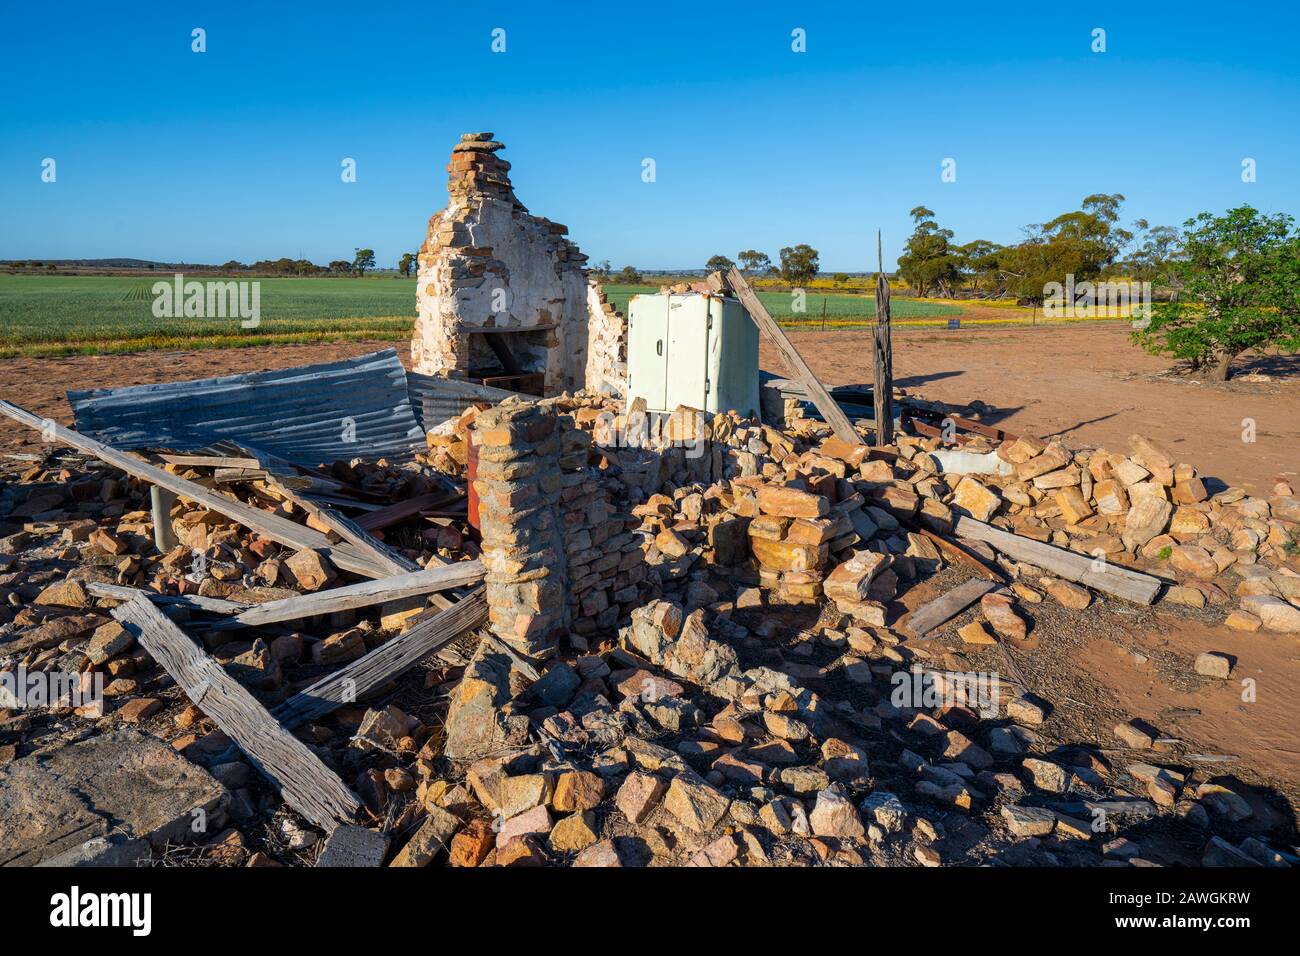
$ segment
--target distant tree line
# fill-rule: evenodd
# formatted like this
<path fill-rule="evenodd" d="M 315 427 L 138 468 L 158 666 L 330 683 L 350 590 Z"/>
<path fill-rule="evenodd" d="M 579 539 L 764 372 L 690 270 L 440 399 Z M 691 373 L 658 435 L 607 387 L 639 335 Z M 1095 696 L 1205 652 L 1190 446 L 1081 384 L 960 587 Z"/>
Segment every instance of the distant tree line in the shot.
<path fill-rule="evenodd" d="M 1061 282 L 1070 274 L 1079 282 L 1115 276 L 1168 288 L 1176 277 L 1173 264 L 1180 240 L 1177 228 L 1152 225 L 1139 218 L 1130 229 L 1119 225 L 1119 210 L 1125 198 L 1122 194 L 1094 194 L 1084 198 L 1079 209 L 1065 212 L 1045 223 L 1026 225 L 1022 242 L 1006 245 L 980 239 L 957 244 L 953 230 L 940 227 L 934 210 L 919 205 L 910 211 L 915 226 L 898 261 L 898 273 L 918 297 L 967 295 L 984 298 L 1014 297 L 1025 303 L 1042 303 L 1048 283 Z"/>
<path fill-rule="evenodd" d="M 362 276 L 375 265 L 375 254 L 373 249 L 355 248 L 353 260 L 333 260 L 325 267 L 304 259 L 290 259 L 286 257 L 274 260 L 258 260 L 250 265 L 233 259 L 226 262 L 220 267 L 223 272 L 245 271 L 263 275 L 301 276 Z"/>

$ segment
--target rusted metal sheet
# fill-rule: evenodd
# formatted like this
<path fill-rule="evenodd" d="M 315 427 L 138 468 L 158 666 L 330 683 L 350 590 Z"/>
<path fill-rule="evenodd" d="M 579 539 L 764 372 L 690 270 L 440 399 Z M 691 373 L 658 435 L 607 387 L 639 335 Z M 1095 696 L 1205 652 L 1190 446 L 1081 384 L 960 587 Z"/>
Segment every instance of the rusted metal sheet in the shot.
<path fill-rule="evenodd" d="M 536 396 L 526 395 L 465 380 L 440 377 L 411 372 L 407 376 L 411 404 L 416 418 L 424 429 L 432 429 L 449 419 L 456 418 L 476 402 L 498 403 L 515 395 L 526 400 L 535 400 Z"/>
<path fill-rule="evenodd" d="M 184 451 L 206 448 L 224 439 L 309 467 L 360 457 L 405 461 L 424 446 L 424 432 L 412 407 L 406 372 L 394 348 L 333 362 L 199 380 L 68 392 L 78 431 L 119 449 L 157 448 Z"/>

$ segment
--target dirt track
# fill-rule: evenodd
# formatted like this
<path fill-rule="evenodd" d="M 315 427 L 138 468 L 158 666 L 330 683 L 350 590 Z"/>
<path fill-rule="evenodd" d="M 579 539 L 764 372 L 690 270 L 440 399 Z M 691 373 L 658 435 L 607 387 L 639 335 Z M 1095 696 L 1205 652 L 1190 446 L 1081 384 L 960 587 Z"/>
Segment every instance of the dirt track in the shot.
<path fill-rule="evenodd" d="M 900 331 L 895 334 L 895 373 L 898 384 L 928 398 L 963 404 L 978 399 L 996 410 L 984 419 L 1013 432 L 1061 435 L 1077 446 L 1101 445 L 1127 451 L 1126 436 L 1138 431 L 1159 439 L 1206 475 L 1267 495 L 1275 474 L 1295 476 L 1300 465 L 1300 357 L 1240 361 L 1238 370 L 1278 376 L 1272 381 L 1212 384 L 1162 376 L 1171 363 L 1144 354 L 1129 344 L 1125 326 L 1092 325 L 1067 327 Z M 68 388 L 103 387 L 201 377 L 293 365 L 359 354 L 395 343 L 406 360 L 407 342 L 348 342 L 344 343 L 60 358 L 0 360 L 0 396 L 68 424 L 71 420 L 64 394 Z M 869 331 L 796 332 L 791 336 L 814 370 L 832 385 L 871 381 Z M 34 446 L 37 435 L 0 420 L 0 447 Z M 1242 442 L 1243 419 L 1255 420 L 1256 442 Z M 764 345 L 763 366 L 781 373 L 778 357 Z"/>

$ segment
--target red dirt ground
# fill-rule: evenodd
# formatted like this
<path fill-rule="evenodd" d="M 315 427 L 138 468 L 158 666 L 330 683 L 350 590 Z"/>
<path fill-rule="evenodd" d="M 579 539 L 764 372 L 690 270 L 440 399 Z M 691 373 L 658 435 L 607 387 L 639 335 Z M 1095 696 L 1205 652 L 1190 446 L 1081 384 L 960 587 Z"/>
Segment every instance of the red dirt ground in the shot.
<path fill-rule="evenodd" d="M 1267 495 L 1277 474 L 1295 477 L 1300 466 L 1300 357 L 1258 357 L 1238 360 L 1236 374 L 1264 373 L 1273 380 L 1211 383 L 1165 374 L 1172 362 L 1145 354 L 1129 343 L 1127 326 L 1093 324 L 1056 327 L 897 331 L 894 336 L 895 383 L 925 398 L 961 404 L 979 399 L 996 410 L 982 419 L 1013 433 L 1062 436 L 1073 447 L 1104 447 L 1128 453 L 1127 437 L 1137 431 L 1160 441 L 1202 474 Z M 791 337 L 813 370 L 829 384 L 869 383 L 872 379 L 872 353 L 868 331 L 798 332 Z M 761 356 L 765 369 L 780 369 L 777 354 L 764 343 Z M 1243 419 L 1255 419 L 1255 443 L 1243 443 Z"/>

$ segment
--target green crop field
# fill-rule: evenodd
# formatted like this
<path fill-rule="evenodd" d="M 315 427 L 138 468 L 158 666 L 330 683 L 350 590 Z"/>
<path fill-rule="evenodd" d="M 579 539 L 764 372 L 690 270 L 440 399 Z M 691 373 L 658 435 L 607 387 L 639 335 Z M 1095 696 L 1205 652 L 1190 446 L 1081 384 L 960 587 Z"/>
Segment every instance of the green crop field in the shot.
<path fill-rule="evenodd" d="M 0 275 L 0 357 L 126 351 L 153 348 L 195 348 L 355 339 L 402 339 L 411 333 L 415 315 L 415 280 L 389 277 L 355 278 L 264 278 L 253 280 L 260 284 L 260 325 L 255 329 L 242 329 L 239 318 L 154 317 L 154 283 L 172 281 L 172 276 L 40 276 Z M 861 328 L 874 320 L 874 299 L 867 295 L 808 293 L 803 313 L 795 314 L 791 293 L 763 291 L 758 294 L 775 318 L 788 328 Z M 894 297 L 891 314 L 896 322 L 937 321 L 963 313 L 962 306 Z M 605 289 L 614 306 L 625 313 L 631 295 L 656 292 L 658 287 L 608 285 Z"/>
<path fill-rule="evenodd" d="M 415 280 L 395 278 L 261 278 L 260 283 L 260 326 L 254 330 L 242 329 L 238 318 L 158 318 L 153 315 L 154 282 L 171 282 L 171 276 L 83 276 L 61 277 L 0 275 L 0 355 L 72 353 L 162 347 L 186 347 L 368 338 L 400 338 L 410 333 L 415 317 Z"/>
<path fill-rule="evenodd" d="M 803 300 L 804 312 L 794 312 L 795 298 L 790 292 L 775 292 L 759 291 L 758 296 L 773 317 L 783 326 L 793 328 L 821 328 L 824 313 L 826 328 L 851 328 L 871 324 L 875 317 L 874 295 L 807 293 Z M 897 321 L 962 315 L 962 307 L 915 299 L 895 298 L 891 298 L 890 319 Z M 633 295 L 658 292 L 658 286 L 606 285 L 604 289 L 610 302 L 626 315 L 628 302 Z"/>

